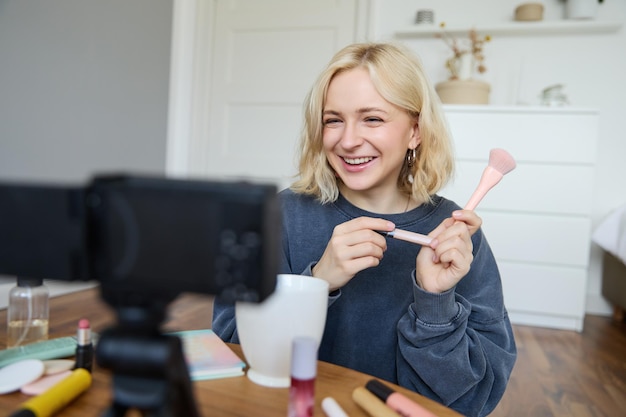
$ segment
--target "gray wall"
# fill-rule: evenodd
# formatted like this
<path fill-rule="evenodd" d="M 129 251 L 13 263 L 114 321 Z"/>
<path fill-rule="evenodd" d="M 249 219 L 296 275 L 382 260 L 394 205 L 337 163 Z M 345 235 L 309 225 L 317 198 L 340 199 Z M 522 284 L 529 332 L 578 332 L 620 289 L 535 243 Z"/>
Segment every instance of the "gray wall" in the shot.
<path fill-rule="evenodd" d="M 0 181 L 17 179 L 53 181 L 85 181 L 95 173 L 117 171 L 164 174 L 165 170 L 166 137 L 172 12 L 172 0 L 0 0 Z"/>

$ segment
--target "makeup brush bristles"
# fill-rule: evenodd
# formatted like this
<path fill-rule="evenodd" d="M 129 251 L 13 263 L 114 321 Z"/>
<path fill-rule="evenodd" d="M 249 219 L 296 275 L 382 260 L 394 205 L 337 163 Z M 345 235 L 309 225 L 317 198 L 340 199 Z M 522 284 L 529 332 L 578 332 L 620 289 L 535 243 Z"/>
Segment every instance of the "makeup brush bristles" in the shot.
<path fill-rule="evenodd" d="M 478 186 L 470 198 L 464 209 L 474 210 L 482 199 L 490 189 L 496 185 L 503 177 L 506 174 L 516 167 L 516 163 L 512 156 L 505 150 L 496 148 L 490 151 L 489 159 L 489 163 L 483 172 Z"/>
<path fill-rule="evenodd" d="M 511 171 L 516 167 L 516 163 L 514 159 L 507 151 L 503 149 L 495 148 L 490 151 L 489 160 L 489 166 L 495 169 L 503 175 L 507 174 Z"/>

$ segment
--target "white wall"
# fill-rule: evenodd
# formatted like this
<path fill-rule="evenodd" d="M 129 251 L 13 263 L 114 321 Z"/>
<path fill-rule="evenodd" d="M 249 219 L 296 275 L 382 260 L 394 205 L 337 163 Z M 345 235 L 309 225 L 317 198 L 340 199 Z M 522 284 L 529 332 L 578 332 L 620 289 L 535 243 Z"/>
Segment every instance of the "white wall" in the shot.
<path fill-rule="evenodd" d="M 98 172 L 122 171 L 164 173 L 165 165 L 172 14 L 172 0 L 0 0 L 0 181 L 47 181 L 80 183 Z M 53 295 L 76 290 L 93 284 L 47 282 Z M 0 309 L 6 305 L 8 290 L 16 284 L 13 277 L 0 277 Z"/>
<path fill-rule="evenodd" d="M 492 41 L 486 44 L 485 50 L 487 71 L 481 78 L 490 83 L 492 88 L 490 105 L 538 105 L 540 91 L 551 84 L 564 84 L 571 106 L 600 109 L 600 140 L 594 196 L 581 194 L 580 199 L 593 199 L 593 220 L 594 228 L 611 211 L 626 203 L 626 135 L 624 125 L 626 106 L 626 30 L 623 26 L 615 33 L 512 36 L 492 36 Z M 471 1 L 451 0 L 375 0 L 371 38 L 378 40 L 395 39 L 395 31 L 412 25 L 418 9 L 434 9 L 436 24 L 444 20 L 448 25 L 491 26 L 512 20 L 514 9 L 522 0 L 475 0 Z M 440 39 L 428 38 L 405 39 L 401 40 L 418 52 L 433 82 L 443 81 L 448 76 L 443 64 L 451 52 Z M 608 314 L 611 310 L 600 294 L 601 282 L 601 249 L 595 245 L 592 251 L 586 311 L 590 313 Z M 625 22 L 626 2 L 619 0 L 605 0 L 600 6 L 596 20 Z M 564 19 L 564 1 L 545 0 L 544 20 Z"/>
<path fill-rule="evenodd" d="M 108 0 L 104 1 L 70 0 L 0 0 L 0 180 L 12 179 L 82 181 L 98 172 L 119 170 L 164 173 L 165 167 L 172 12 L 172 0 Z"/>

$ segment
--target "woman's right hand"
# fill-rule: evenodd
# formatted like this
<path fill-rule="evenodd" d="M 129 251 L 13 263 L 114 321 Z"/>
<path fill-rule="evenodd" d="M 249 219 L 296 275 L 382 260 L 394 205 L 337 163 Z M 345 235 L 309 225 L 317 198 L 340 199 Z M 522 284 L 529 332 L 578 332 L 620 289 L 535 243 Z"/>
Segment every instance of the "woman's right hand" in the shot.
<path fill-rule="evenodd" d="M 333 291 L 342 287 L 348 282 L 360 271 L 368 268 L 377 266 L 387 248 L 386 238 L 375 231 L 393 231 L 395 227 L 393 223 L 385 219 L 366 217 L 359 217 L 336 226 L 324 252 L 319 261 L 312 270 L 313 276 L 326 280 L 329 284 L 329 291 Z"/>

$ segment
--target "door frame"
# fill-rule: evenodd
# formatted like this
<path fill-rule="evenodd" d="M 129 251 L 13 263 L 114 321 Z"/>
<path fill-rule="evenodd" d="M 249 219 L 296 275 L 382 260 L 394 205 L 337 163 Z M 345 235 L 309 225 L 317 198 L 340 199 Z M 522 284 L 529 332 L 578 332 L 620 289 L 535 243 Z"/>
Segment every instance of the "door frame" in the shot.
<path fill-rule="evenodd" d="M 170 177 L 187 177 L 198 173 L 196 164 L 191 158 L 194 142 L 205 133 L 202 129 L 202 116 L 208 110 L 201 107 L 206 106 L 211 76 L 208 61 L 212 54 L 212 27 L 215 0 L 173 0 L 173 6 L 168 113 L 168 127 L 166 149 L 166 161 L 165 174 Z M 200 48 L 204 49 L 205 53 L 199 53 Z M 203 57 L 206 62 L 202 62 Z"/>

